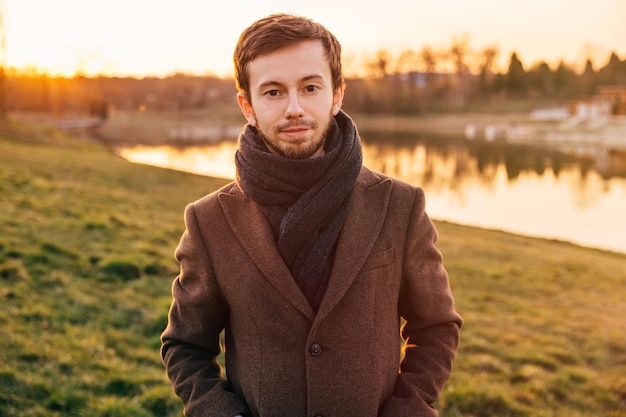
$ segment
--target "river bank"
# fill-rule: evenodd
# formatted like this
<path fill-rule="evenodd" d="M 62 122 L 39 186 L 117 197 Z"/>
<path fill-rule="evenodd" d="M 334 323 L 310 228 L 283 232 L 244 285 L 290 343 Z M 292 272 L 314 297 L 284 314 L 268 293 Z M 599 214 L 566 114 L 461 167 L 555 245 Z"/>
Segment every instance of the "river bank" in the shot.
<path fill-rule="evenodd" d="M 604 118 L 582 119 L 573 117 L 559 118 L 542 118 L 531 112 L 505 113 L 448 113 L 413 116 L 385 115 L 351 115 L 363 137 L 391 135 L 430 135 L 463 138 L 468 140 L 499 141 L 515 144 L 555 147 L 580 154 L 610 151 L 626 152 L 626 117 L 609 116 Z M 243 117 L 228 113 L 221 118 L 215 115 L 206 118 L 194 111 L 189 113 L 147 112 L 116 112 L 94 132 L 108 143 L 123 144 L 164 144 L 184 146 L 235 140 L 240 132 L 244 122 Z"/>
<path fill-rule="evenodd" d="M 184 229 L 182 216 L 184 205 L 222 186 L 226 181 L 131 163 L 112 155 L 107 147 L 97 142 L 74 139 L 58 131 L 29 126 L 0 126 L 0 225 L 0 320 L 7 336 L 0 339 L 0 415 L 108 416 L 113 415 L 179 417 L 182 407 L 171 391 L 158 356 L 159 336 L 165 325 L 170 296 L 170 284 L 178 269 L 172 253 Z M 459 309 L 465 320 L 462 342 L 453 374 L 438 405 L 442 417 L 469 415 L 533 416 L 540 409 L 543 416 L 623 415 L 626 405 L 626 307 L 624 303 L 626 255 L 591 249 L 553 240 L 539 239 L 437 221 L 439 241 Z"/>
<path fill-rule="evenodd" d="M 225 184 L 222 180 L 130 163 L 111 154 L 108 148 L 94 141 L 76 140 L 54 130 L 24 126 L 8 129 L 0 127 L 0 225 L 0 320 L 8 335 L 0 340 L 0 415 L 108 416 L 113 415 L 179 417 L 182 408 L 171 390 L 158 357 L 159 335 L 165 326 L 171 281 L 178 271 L 172 254 L 184 229 L 182 216 L 184 205 Z M 437 406 L 442 417 L 465 415 L 499 415 L 532 416 L 540 409 L 543 417 L 602 415 L 626 416 L 626 305 L 623 301 L 626 256 L 551 240 L 532 238 L 438 221 L 439 241 L 459 309 L 465 320 L 463 339 L 453 374 Z"/>
<path fill-rule="evenodd" d="M 405 135 L 426 134 L 462 138 L 470 140 L 503 141 L 510 143 L 569 148 L 580 148 L 576 152 L 594 152 L 589 150 L 599 147 L 626 153 L 626 116 L 610 116 L 591 118 L 569 117 L 558 111 L 559 117 L 545 117 L 546 112 L 531 112 L 477 113 L 441 113 L 415 116 L 352 114 L 362 136 Z M 107 120 L 102 120 L 76 115 L 53 116 L 48 114 L 17 113 L 12 116 L 25 122 L 61 129 L 78 136 L 93 137 L 115 146 L 144 145 L 163 145 L 184 146 L 208 144 L 235 140 L 240 132 L 245 121 L 236 108 L 215 111 L 199 109 L 183 111 L 111 111 Z"/>
<path fill-rule="evenodd" d="M 245 122 L 242 116 L 229 114 L 222 119 L 215 117 L 204 117 L 196 111 L 186 112 L 112 112 L 111 117 L 97 131 L 108 142 L 130 144 L 197 144 L 236 139 Z M 523 113 L 495 114 L 458 114 L 436 114 L 424 116 L 366 115 L 351 115 L 363 135 L 387 133 L 396 134 L 413 134 L 417 132 L 461 137 L 465 135 L 467 125 L 473 123 L 509 124 L 529 120 L 529 116 Z"/>

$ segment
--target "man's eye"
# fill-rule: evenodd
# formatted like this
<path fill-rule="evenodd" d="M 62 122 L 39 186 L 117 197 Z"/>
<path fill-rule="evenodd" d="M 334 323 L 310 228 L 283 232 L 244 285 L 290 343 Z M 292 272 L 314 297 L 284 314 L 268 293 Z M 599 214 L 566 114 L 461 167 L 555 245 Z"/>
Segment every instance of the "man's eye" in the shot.
<path fill-rule="evenodd" d="M 318 87 L 313 85 L 310 85 L 305 87 L 305 91 L 310 92 L 314 92 L 318 90 Z"/>
<path fill-rule="evenodd" d="M 265 94 L 269 96 L 276 97 L 274 96 L 278 96 L 279 93 L 278 90 L 268 90 Z"/>

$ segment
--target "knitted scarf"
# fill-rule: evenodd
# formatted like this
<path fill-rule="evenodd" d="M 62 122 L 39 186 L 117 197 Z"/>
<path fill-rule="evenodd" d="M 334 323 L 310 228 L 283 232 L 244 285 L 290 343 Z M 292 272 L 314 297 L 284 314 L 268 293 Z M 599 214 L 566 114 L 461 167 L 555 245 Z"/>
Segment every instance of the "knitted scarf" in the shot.
<path fill-rule="evenodd" d="M 324 144 L 325 152 L 321 157 L 306 159 L 290 159 L 270 153 L 254 127 L 247 125 L 239 137 L 239 147 L 235 155 L 237 184 L 247 196 L 259 205 L 268 219 L 274 232 L 279 253 L 297 283 L 316 312 L 327 287 L 333 262 L 335 244 L 347 216 L 351 198 L 362 163 L 360 139 L 353 121 L 341 110 L 332 122 Z"/>

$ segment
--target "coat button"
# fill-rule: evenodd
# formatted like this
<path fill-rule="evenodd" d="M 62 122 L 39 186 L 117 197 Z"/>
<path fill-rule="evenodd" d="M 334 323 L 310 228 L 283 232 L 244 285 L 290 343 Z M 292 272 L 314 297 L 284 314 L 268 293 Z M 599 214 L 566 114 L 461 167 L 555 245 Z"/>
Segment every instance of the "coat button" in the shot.
<path fill-rule="evenodd" d="M 319 356 L 322 352 L 322 347 L 321 345 L 317 343 L 313 343 L 310 347 L 310 351 L 311 355 L 315 356 Z"/>

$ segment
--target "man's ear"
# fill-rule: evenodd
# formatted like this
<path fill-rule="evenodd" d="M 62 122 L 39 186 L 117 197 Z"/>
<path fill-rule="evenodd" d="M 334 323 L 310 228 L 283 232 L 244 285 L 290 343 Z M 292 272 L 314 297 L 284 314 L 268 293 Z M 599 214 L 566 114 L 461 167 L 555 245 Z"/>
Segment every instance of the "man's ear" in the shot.
<path fill-rule="evenodd" d="M 244 116 L 250 125 L 256 126 L 256 118 L 253 110 L 252 105 L 246 94 L 239 92 L 237 95 L 238 104 Z"/>
<path fill-rule="evenodd" d="M 333 115 L 337 115 L 341 109 L 345 90 L 345 84 L 341 84 L 340 87 L 338 87 L 333 96 L 333 104 L 332 109 Z"/>

